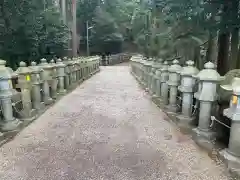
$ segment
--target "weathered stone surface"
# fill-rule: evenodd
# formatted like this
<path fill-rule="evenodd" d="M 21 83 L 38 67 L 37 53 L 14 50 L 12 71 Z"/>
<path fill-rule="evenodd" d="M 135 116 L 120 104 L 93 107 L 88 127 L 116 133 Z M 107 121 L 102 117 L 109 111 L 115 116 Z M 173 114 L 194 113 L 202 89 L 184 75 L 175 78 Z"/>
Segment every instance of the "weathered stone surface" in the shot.
<path fill-rule="evenodd" d="M 206 153 L 199 150 L 191 139 L 177 131 L 175 127 L 165 120 L 166 116 L 151 102 L 149 97 L 144 91 L 140 89 L 134 78 L 130 76 L 128 67 L 105 67 L 101 72 L 84 83 L 71 93 L 63 98 L 47 111 L 40 118 L 25 129 L 12 141 L 0 148 L 0 180 L 7 180 L 19 179 L 30 180 L 36 179 L 47 180 L 66 180 L 70 179 L 83 180 L 158 180 L 209 180 L 229 180 L 230 178 L 222 165 L 217 165 L 210 159 Z"/>
<path fill-rule="evenodd" d="M 231 84 L 231 83 L 235 77 L 236 77 L 240 78 L 240 69 L 233 69 L 235 70 L 231 70 L 224 76 L 225 78 L 221 83 L 221 85 L 226 85 Z M 220 100 L 225 101 L 229 101 L 231 96 L 231 92 L 225 90 L 221 88 L 219 88 L 219 92 L 218 92 Z"/>

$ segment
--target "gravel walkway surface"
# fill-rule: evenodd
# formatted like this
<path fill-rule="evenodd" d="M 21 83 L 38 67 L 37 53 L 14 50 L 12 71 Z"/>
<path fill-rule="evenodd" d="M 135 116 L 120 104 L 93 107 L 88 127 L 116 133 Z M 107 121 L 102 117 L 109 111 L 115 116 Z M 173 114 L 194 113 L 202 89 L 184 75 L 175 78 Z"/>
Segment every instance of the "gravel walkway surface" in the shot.
<path fill-rule="evenodd" d="M 152 103 L 149 96 L 140 88 L 134 78 L 130 75 L 128 66 L 114 66 L 112 67 L 103 67 L 101 72 L 85 82 L 71 93 L 64 97 L 52 107 L 44 113 L 41 117 L 26 128 L 13 140 L 0 148 L 0 179 L 3 180 L 208 180 L 225 180 L 230 179 L 223 165 L 217 164 L 210 159 L 207 154 L 199 149 L 189 137 L 178 132 L 175 127 L 169 122 L 163 112 Z"/>

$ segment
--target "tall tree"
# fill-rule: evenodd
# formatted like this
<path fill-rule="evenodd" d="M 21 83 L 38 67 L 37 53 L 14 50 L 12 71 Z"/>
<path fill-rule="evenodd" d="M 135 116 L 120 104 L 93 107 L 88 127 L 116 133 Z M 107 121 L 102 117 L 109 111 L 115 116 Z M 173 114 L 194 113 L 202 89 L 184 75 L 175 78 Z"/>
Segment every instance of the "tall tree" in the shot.
<path fill-rule="evenodd" d="M 26 0 L 20 0 L 16 1 L 10 0 L 2 0 L 0 3 L 0 21 L 2 25 L 0 29 L 0 54 L 1 58 L 8 60 L 8 64 L 14 67 L 18 62 L 23 60 L 26 61 L 37 60 L 40 58 L 45 56 L 51 52 L 53 54 L 61 55 L 65 48 L 66 41 L 68 30 L 61 20 L 59 11 L 55 7 L 50 0 L 45 0 L 45 4 L 43 1 L 34 0 L 30 1 Z"/>

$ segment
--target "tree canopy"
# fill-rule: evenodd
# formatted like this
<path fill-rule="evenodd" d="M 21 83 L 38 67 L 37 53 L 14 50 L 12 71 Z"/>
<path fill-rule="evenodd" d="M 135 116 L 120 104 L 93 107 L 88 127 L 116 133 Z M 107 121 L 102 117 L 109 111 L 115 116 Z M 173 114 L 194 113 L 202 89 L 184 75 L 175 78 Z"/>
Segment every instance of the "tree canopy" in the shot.
<path fill-rule="evenodd" d="M 77 0 L 77 20 L 78 32 L 81 36 L 80 45 L 82 52 L 87 50 L 87 33 L 89 40 L 89 45 L 92 53 L 109 52 L 115 53 L 121 52 L 125 44 L 131 44 L 135 46 L 139 52 L 143 53 L 147 56 L 154 56 L 166 59 L 178 58 L 183 62 L 189 59 L 194 60 L 199 68 L 203 68 L 203 64 L 207 61 L 215 62 L 221 75 L 225 73 L 230 69 L 240 68 L 239 27 L 239 0 L 134 0 Z M 0 5 L 0 57 L 10 61 L 12 66 L 22 60 L 27 61 L 40 59 L 42 57 L 55 55 L 62 56 L 68 48 L 70 35 L 70 30 L 63 22 L 59 8 L 54 5 L 53 0 L 46 0 L 42 1 L 34 0 L 1 0 Z M 66 0 L 69 4 L 72 0 Z M 68 22 L 65 24 L 72 24 Z"/>
<path fill-rule="evenodd" d="M 68 28 L 63 24 L 60 14 L 59 10 L 55 7 L 51 0 L 40 1 L 38 0 L 20 0 L 16 1 L 12 0 L 2 0 L 0 4 L 0 58 L 8 60 L 7 63 L 13 67 L 17 65 L 21 61 L 25 61 L 38 60 L 42 57 L 53 54 L 61 56 L 68 44 L 69 32 Z"/>
<path fill-rule="evenodd" d="M 221 75 L 225 73 L 230 69 L 240 68 L 240 58 L 239 41 L 239 0 L 231 0 L 227 1 L 223 0 L 101 0 L 90 0 L 86 3 L 82 0 L 78 7 L 78 11 L 83 13 L 78 18 L 83 21 L 90 21 L 96 29 L 93 28 L 91 43 L 102 47 L 105 40 L 110 39 L 118 41 L 121 36 L 124 41 L 133 42 L 138 48 L 138 50 L 144 53 L 148 56 L 157 56 L 166 59 L 177 57 L 183 60 L 190 59 L 195 61 L 199 68 L 203 68 L 203 64 L 207 61 L 215 62 Z M 85 16 L 86 13 L 90 16 Z M 87 8 L 84 7 L 88 4 Z"/>

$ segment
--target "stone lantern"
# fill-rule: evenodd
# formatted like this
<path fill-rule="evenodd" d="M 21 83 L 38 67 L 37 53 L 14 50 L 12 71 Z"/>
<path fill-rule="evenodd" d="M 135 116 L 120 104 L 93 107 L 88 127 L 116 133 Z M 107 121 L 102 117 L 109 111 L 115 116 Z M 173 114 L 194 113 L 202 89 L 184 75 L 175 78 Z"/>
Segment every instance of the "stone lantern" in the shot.
<path fill-rule="evenodd" d="M 89 65 L 89 59 L 85 59 L 85 64 L 86 74 L 86 78 L 87 80 L 90 76 L 89 68 L 90 70 Z"/>
<path fill-rule="evenodd" d="M 147 60 L 146 59 L 145 66 L 146 69 L 145 74 L 146 90 L 148 91 L 150 86 L 151 78 L 150 74 L 151 74 L 152 67 L 152 63 L 151 59 Z"/>
<path fill-rule="evenodd" d="M 90 67 L 91 65 L 90 70 L 90 75 L 92 76 L 94 72 L 94 58 L 92 57 L 90 57 L 91 60 Z"/>
<path fill-rule="evenodd" d="M 102 57 L 98 56 L 97 65 L 97 72 L 101 71 L 100 70 L 100 64 L 101 58 Z"/>
<path fill-rule="evenodd" d="M 13 101 L 17 101 L 19 99 L 18 96 L 19 96 L 19 92 L 14 88 L 13 83 L 14 85 L 13 81 L 15 80 L 15 84 L 16 86 L 16 81 L 18 78 L 18 74 L 11 69 L 13 68 L 7 67 L 6 68 L 10 74 L 11 76 L 11 81 L 9 81 L 10 87 L 11 87 L 12 95 L 12 99 Z M 6 61 L 3 62 L 5 63 L 4 66 L 6 66 Z"/>
<path fill-rule="evenodd" d="M 142 69 L 143 67 L 142 74 L 143 72 L 142 77 L 142 83 L 143 87 L 146 87 L 146 78 L 147 68 L 146 64 L 147 62 L 145 57 L 144 56 L 142 63 Z"/>
<path fill-rule="evenodd" d="M 149 59 L 148 70 L 148 78 L 147 83 L 148 87 L 147 85 L 147 89 L 151 95 L 151 92 L 152 94 L 151 89 L 152 79 L 154 75 L 155 71 L 155 68 L 153 68 L 154 61 L 153 58 L 151 58 Z"/>
<path fill-rule="evenodd" d="M 157 104 L 158 105 L 160 105 L 161 101 L 160 96 L 161 98 L 161 69 L 163 65 L 162 63 L 162 59 L 160 59 L 158 65 L 158 67 L 155 72 L 155 78 L 154 76 L 155 82 L 152 83 L 156 84 L 154 86 L 154 93 L 152 97 L 153 102 Z"/>
<path fill-rule="evenodd" d="M 90 76 L 94 75 L 93 74 L 93 71 L 94 67 L 93 69 L 94 63 L 93 58 L 90 58 Z"/>
<path fill-rule="evenodd" d="M 62 95 L 66 93 L 65 87 L 64 89 L 64 85 L 65 69 L 66 65 L 62 63 L 64 62 L 61 61 L 61 59 L 57 59 L 56 66 L 57 64 L 57 68 L 58 84 L 58 92 L 61 96 Z"/>
<path fill-rule="evenodd" d="M 163 65 L 161 69 L 161 86 L 160 84 L 161 90 L 161 98 L 163 102 L 164 105 L 167 105 L 168 103 L 168 88 L 169 90 L 167 82 L 169 78 L 168 69 L 168 63 L 166 60 L 163 64 Z"/>
<path fill-rule="evenodd" d="M 74 61 L 75 65 L 75 79 L 77 85 L 79 82 L 79 72 L 80 68 L 78 58 L 75 58 L 75 63 Z"/>
<path fill-rule="evenodd" d="M 134 57 L 135 67 L 135 76 L 139 83 L 140 81 L 141 83 L 141 71 L 140 73 L 141 69 L 141 57 L 137 56 Z"/>
<path fill-rule="evenodd" d="M 144 70 L 144 61 L 142 56 L 139 56 L 139 81 L 142 85 L 143 84 L 143 80 Z"/>
<path fill-rule="evenodd" d="M 156 90 L 154 91 L 156 91 L 154 96 L 152 97 L 159 98 L 161 97 L 161 69 L 162 68 L 158 69 L 157 68 L 155 77 L 156 81 Z"/>
<path fill-rule="evenodd" d="M 80 82 L 80 72 L 81 68 L 80 65 L 81 61 L 80 63 L 80 58 L 77 58 L 76 61 L 76 79 L 79 84 Z"/>
<path fill-rule="evenodd" d="M 152 65 L 152 81 L 150 83 L 150 92 L 152 93 L 153 97 L 156 92 L 156 70 L 160 68 L 161 66 L 157 60 L 155 60 Z"/>
<path fill-rule="evenodd" d="M 137 60 L 135 55 L 134 58 L 133 56 L 131 60 L 132 62 L 132 73 L 134 77 L 138 80 L 137 75 Z"/>
<path fill-rule="evenodd" d="M 199 120 L 198 127 L 192 130 L 194 131 L 196 140 L 198 144 L 207 148 L 211 148 L 212 144 L 212 143 L 215 139 L 215 134 L 211 129 L 210 127 L 212 106 L 213 106 L 213 102 L 216 101 L 217 95 L 217 87 L 220 82 L 222 78 L 217 72 L 214 68 L 215 68 L 215 65 L 211 62 L 207 62 L 204 66 L 205 69 L 201 70 L 197 75 L 196 78 L 200 81 L 201 85 L 201 90 L 199 96 L 200 109 L 199 112 Z"/>
<path fill-rule="evenodd" d="M 37 66 L 36 62 L 32 62 L 30 67 L 29 67 L 31 70 L 32 71 L 31 76 L 32 92 L 31 90 L 32 96 L 32 100 L 33 108 L 37 110 L 38 113 L 41 113 L 45 106 L 43 101 L 42 103 L 41 89 L 41 85 L 42 87 L 43 82 L 40 77 L 41 70 L 42 72 L 43 70 L 38 66 Z"/>
<path fill-rule="evenodd" d="M 58 79 L 57 66 L 54 60 L 52 59 L 50 62 L 50 66 L 52 66 L 52 79 L 50 87 L 51 87 L 51 96 L 53 99 L 57 99 L 57 95 Z"/>
<path fill-rule="evenodd" d="M 235 171 L 239 173 L 240 169 L 240 140 L 239 136 L 240 124 L 240 78 L 234 78 L 231 85 L 224 85 L 220 86 L 225 90 L 233 92 L 232 93 L 232 97 L 230 101 L 229 108 L 224 110 L 223 114 L 232 120 L 231 125 L 229 141 L 228 148 L 221 151 L 220 154 L 225 160 L 227 163 L 228 167 L 231 171 Z"/>
<path fill-rule="evenodd" d="M 1 76 L 0 83 L 0 97 L 3 120 L 2 118 L 0 123 L 2 132 L 3 131 L 12 131 L 17 129 L 21 123 L 19 120 L 14 117 L 13 116 L 12 99 L 12 84 L 11 80 L 12 76 L 7 67 L 5 66 L 6 62 L 7 61 L 1 60 L 0 61 L 0 78 Z"/>
<path fill-rule="evenodd" d="M 65 65 L 65 86 L 68 90 L 69 89 L 70 81 L 70 75 L 69 62 L 67 57 L 65 57 L 63 58 L 63 62 Z"/>
<path fill-rule="evenodd" d="M 72 88 L 74 79 L 73 75 L 74 71 L 74 64 L 71 58 L 68 59 L 68 64 L 67 65 L 69 69 L 69 84 L 70 88 Z"/>
<path fill-rule="evenodd" d="M 82 66 L 83 66 L 82 62 L 82 58 L 80 59 L 79 60 L 79 82 L 81 83 L 83 80 L 83 70 Z"/>
<path fill-rule="evenodd" d="M 40 76 L 43 81 L 43 88 L 42 86 L 43 92 L 43 100 L 46 106 L 47 105 L 51 105 L 49 104 L 53 103 L 53 99 L 50 96 L 50 86 L 52 82 L 51 82 L 53 78 L 52 75 L 52 66 L 48 64 L 46 59 L 42 58 L 44 59 L 39 60 L 42 62 L 39 65 L 39 67 L 43 69 L 43 71 L 41 71 Z"/>
<path fill-rule="evenodd" d="M 20 116 L 21 116 L 20 118 L 26 121 L 31 121 L 35 119 L 36 117 L 37 112 L 36 109 L 33 109 L 32 101 L 31 97 L 32 85 L 31 80 L 32 72 L 30 68 L 28 67 L 26 67 L 26 63 L 24 62 L 20 62 L 19 66 L 20 66 L 16 71 L 16 72 L 18 75 L 18 83 L 17 87 L 21 89 L 21 94 L 20 92 L 22 105 L 22 110 L 19 111 Z"/>
<path fill-rule="evenodd" d="M 96 74 L 97 70 L 97 63 L 98 57 L 97 56 L 92 58 L 94 58 L 94 70 L 93 74 Z"/>
<path fill-rule="evenodd" d="M 84 73 L 83 62 L 83 58 L 81 58 L 79 63 L 80 67 L 80 82 L 83 82 L 84 79 L 83 78 Z"/>
<path fill-rule="evenodd" d="M 83 81 L 87 79 L 87 74 L 86 67 L 87 65 L 85 59 L 83 59 L 81 63 L 82 63 L 82 77 Z"/>
<path fill-rule="evenodd" d="M 99 57 L 97 55 L 95 58 L 95 69 L 94 73 L 95 75 L 98 71 L 98 66 L 99 62 L 97 61 L 99 61 Z"/>
<path fill-rule="evenodd" d="M 84 81 L 85 79 L 85 68 L 84 59 L 82 59 L 81 62 L 81 81 Z"/>
<path fill-rule="evenodd" d="M 180 84 L 180 72 L 182 69 L 183 68 L 179 65 L 179 61 L 175 59 L 173 62 L 173 66 L 172 64 L 168 69 L 169 74 L 169 78 L 167 82 L 169 89 L 170 94 L 169 95 L 169 103 L 168 107 L 167 107 L 170 112 L 172 112 L 176 113 L 177 111 L 177 99 L 178 87 Z"/>
<path fill-rule="evenodd" d="M 83 69 L 84 75 L 84 79 L 85 81 L 88 77 L 88 74 L 87 61 L 85 58 L 83 61 Z"/>
<path fill-rule="evenodd" d="M 77 65 L 76 58 L 73 58 L 71 63 L 72 65 L 72 78 L 73 86 L 75 86 L 77 82 Z"/>
<path fill-rule="evenodd" d="M 183 67 L 183 68 L 180 74 L 181 76 L 181 84 L 178 89 L 182 94 L 182 105 L 181 110 L 182 108 L 181 115 L 177 116 L 177 117 L 180 122 L 180 124 L 185 124 L 187 125 L 192 122 L 192 111 L 193 99 L 194 87 L 196 83 L 196 79 L 192 76 L 196 76 L 199 72 L 197 68 L 195 67 L 194 66 L 194 62 L 190 60 L 186 62 L 186 65 L 188 66 Z"/>

